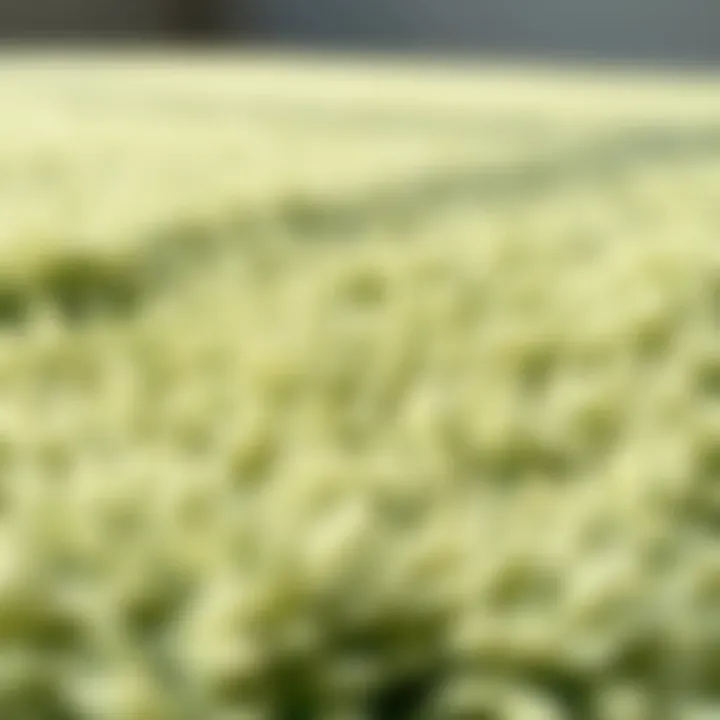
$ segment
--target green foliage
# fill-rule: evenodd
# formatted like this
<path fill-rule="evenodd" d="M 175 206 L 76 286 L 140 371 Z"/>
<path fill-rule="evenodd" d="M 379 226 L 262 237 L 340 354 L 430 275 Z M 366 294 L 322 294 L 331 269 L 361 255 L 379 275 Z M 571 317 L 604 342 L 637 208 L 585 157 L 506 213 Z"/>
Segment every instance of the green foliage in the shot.
<path fill-rule="evenodd" d="M 571 78 L 532 81 L 447 70 L 421 78 L 396 71 L 303 69 L 269 63 L 200 61 L 177 74 L 162 65 L 107 61 L 94 69 L 73 62 L 52 69 L 9 65 L 0 84 L 0 127 L 11 140 L 0 151 L 3 239 L 0 248 L 0 716 L 20 719 L 465 718 L 638 720 L 718 712 L 718 442 L 720 438 L 717 215 L 718 155 L 707 133 L 708 111 L 720 122 L 720 91 L 702 87 L 678 104 L 674 87 L 589 83 L 582 96 Z"/>

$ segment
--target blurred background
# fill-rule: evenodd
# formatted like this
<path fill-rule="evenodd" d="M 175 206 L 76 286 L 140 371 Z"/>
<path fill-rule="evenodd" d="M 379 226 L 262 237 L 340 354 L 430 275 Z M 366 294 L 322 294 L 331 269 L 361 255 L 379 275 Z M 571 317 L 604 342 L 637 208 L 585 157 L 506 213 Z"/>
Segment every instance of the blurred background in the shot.
<path fill-rule="evenodd" d="M 720 0 L 0 0 L 0 89 L 0 720 L 480 720 L 720 720 L 720 87 L 716 78 L 674 69 L 716 66 L 720 56 Z M 301 57 L 303 48 L 408 54 L 407 65 L 320 52 L 321 62 Z M 465 63 L 435 61 L 445 55 L 468 56 Z M 38 48 L 58 45 L 50 62 Z M 104 52 L 72 52 L 85 43 Z"/>
<path fill-rule="evenodd" d="M 0 0 L 0 37 L 4 40 L 88 39 L 165 40 L 193 40 L 205 43 L 244 41 L 262 43 L 399 50 L 575 57 L 609 60 L 630 60 L 654 63 L 714 63 L 720 60 L 720 4 L 715 0 L 465 0 L 247 0 L 38 0 Z"/>

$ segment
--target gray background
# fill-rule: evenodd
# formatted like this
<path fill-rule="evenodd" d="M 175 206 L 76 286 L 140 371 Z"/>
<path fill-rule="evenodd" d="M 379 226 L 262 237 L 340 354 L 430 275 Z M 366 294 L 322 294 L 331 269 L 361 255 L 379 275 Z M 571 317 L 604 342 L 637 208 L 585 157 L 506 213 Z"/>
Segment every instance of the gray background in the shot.
<path fill-rule="evenodd" d="M 720 61 L 720 0 L 263 0 L 255 3 L 232 0 L 228 5 L 228 26 L 239 30 L 245 24 L 264 37 L 307 42 L 441 50 L 568 55 L 614 58 L 702 61 Z"/>
<path fill-rule="evenodd" d="M 290 43 L 294 45 L 364 47 L 391 50 L 475 52 L 702 63 L 720 62 L 720 0 L 0 0 L 0 38 L 72 38 L 168 38 L 194 35 L 208 41 L 242 39 Z"/>

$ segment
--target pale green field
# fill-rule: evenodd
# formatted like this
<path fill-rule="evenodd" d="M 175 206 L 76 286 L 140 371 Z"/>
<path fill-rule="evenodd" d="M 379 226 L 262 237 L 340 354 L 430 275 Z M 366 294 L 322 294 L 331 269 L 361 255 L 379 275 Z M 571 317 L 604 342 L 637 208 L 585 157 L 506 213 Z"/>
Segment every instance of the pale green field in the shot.
<path fill-rule="evenodd" d="M 703 720 L 720 717 L 720 87 L 712 78 L 668 79 L 624 75 L 309 59 L 7 56 L 0 60 L 0 718 L 11 720 L 451 719 L 458 720 Z"/>

